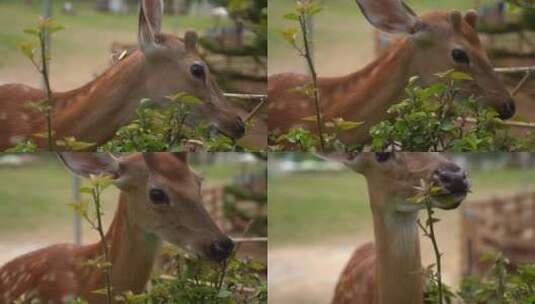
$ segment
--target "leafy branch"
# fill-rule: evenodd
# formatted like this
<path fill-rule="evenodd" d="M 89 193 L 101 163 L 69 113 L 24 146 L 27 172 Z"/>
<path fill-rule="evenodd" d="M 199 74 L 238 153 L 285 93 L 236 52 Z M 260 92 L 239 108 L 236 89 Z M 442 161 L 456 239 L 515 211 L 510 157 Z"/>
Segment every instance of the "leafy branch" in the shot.
<path fill-rule="evenodd" d="M 313 61 L 309 39 L 310 37 L 310 31 L 308 27 L 308 20 L 323 9 L 312 1 L 314 0 L 298 0 L 296 5 L 295 12 L 288 13 L 283 18 L 294 21 L 298 23 L 300 29 L 302 41 L 302 46 L 298 45 L 297 38 L 297 29 L 293 28 L 287 29 L 282 33 L 284 37 L 298 53 L 301 56 L 305 58 L 312 78 L 312 88 L 309 90 L 302 90 L 306 96 L 313 98 L 315 110 L 315 116 L 321 150 L 325 152 L 325 141 L 323 129 L 323 123 L 322 112 L 320 106 L 320 93 L 318 85 L 318 76 Z"/>
<path fill-rule="evenodd" d="M 425 204 L 427 219 L 423 225 L 419 218 L 416 222 L 427 238 L 429 238 L 432 244 L 435 257 L 436 266 L 437 270 L 433 277 L 436 282 L 438 287 L 438 291 L 437 295 L 438 301 L 437 303 L 442 304 L 444 296 L 442 278 L 442 267 L 441 254 L 439 249 L 437 240 L 436 238 L 434 224 L 440 221 L 440 219 L 433 216 L 434 212 L 432 205 L 432 198 L 433 196 L 442 192 L 441 188 L 436 186 L 432 183 L 429 183 L 422 179 L 419 187 L 416 187 L 418 194 L 414 197 L 410 199 L 411 202 L 419 204 Z"/>
<path fill-rule="evenodd" d="M 36 37 L 39 43 L 40 55 L 40 61 L 35 60 L 36 47 L 34 43 L 25 43 L 20 45 L 20 48 L 24 55 L 30 60 L 37 70 L 42 76 L 46 96 L 46 100 L 36 103 L 31 104 L 30 107 L 32 107 L 45 115 L 47 130 L 45 135 L 41 134 L 37 134 L 34 136 L 41 137 L 46 136 L 49 151 L 54 150 L 53 129 L 52 123 L 53 115 L 54 101 L 50 83 L 49 72 L 49 65 L 50 57 L 48 53 L 48 47 L 47 43 L 48 37 L 64 28 L 63 26 L 56 24 L 51 18 L 41 18 L 37 26 L 38 27 L 25 29 L 23 33 Z"/>
<path fill-rule="evenodd" d="M 102 202 L 101 195 L 105 189 L 111 185 L 113 181 L 112 177 L 108 175 L 90 175 L 90 187 L 80 187 L 79 192 L 90 196 L 94 209 L 93 213 L 89 213 L 89 201 L 83 200 L 78 203 L 71 204 L 69 205 L 89 223 L 90 227 L 98 232 L 101 241 L 102 249 L 102 256 L 94 260 L 85 261 L 84 266 L 89 266 L 96 267 L 103 270 L 105 277 L 105 289 L 93 291 L 94 293 L 105 294 L 107 297 L 107 303 L 112 304 L 112 297 L 111 274 L 112 266 L 109 254 L 109 248 L 105 234 L 102 219 L 103 212 L 101 205 Z"/>

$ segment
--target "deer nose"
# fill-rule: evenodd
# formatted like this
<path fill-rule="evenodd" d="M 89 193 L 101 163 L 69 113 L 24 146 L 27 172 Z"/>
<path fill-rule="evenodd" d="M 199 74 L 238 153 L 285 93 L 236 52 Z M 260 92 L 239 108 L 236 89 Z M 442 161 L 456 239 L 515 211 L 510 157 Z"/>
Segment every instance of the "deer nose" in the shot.
<path fill-rule="evenodd" d="M 213 260 L 214 260 L 218 263 L 220 263 L 224 261 L 229 258 L 233 251 L 235 246 L 234 247 L 234 242 L 228 238 L 224 238 L 224 239 L 216 241 L 210 245 L 210 254 Z"/>
<path fill-rule="evenodd" d="M 515 100 L 509 99 L 502 104 L 500 113 L 499 114 L 499 118 L 503 120 L 509 119 L 510 118 L 514 116 L 516 109 L 516 107 L 514 101 Z"/>
<path fill-rule="evenodd" d="M 436 173 L 443 187 L 451 193 L 466 193 L 469 187 L 469 183 L 467 179 L 465 171 L 456 165 L 449 165 L 445 167 L 440 169 Z"/>

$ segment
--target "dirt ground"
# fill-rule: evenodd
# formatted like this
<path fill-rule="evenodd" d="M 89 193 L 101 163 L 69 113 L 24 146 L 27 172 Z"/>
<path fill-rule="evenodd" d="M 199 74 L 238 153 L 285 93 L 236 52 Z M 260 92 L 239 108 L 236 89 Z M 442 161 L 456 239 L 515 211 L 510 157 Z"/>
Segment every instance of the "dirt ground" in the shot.
<path fill-rule="evenodd" d="M 269 248 L 269 293 L 270 303 L 277 304 L 289 303 L 296 304 L 324 304 L 330 302 L 339 275 L 355 249 L 373 239 L 372 227 L 359 231 L 352 238 L 340 239 L 331 243 L 306 245 L 302 246 L 289 246 L 274 248 Z M 437 237 L 440 249 L 444 254 L 442 261 L 444 281 L 451 286 L 457 286 L 460 279 L 460 246 L 459 211 L 453 212 L 446 212 L 438 211 L 438 217 L 442 219 L 437 227 Z M 427 238 L 420 237 L 423 262 L 424 266 L 434 263 L 434 256 L 430 242 Z"/>

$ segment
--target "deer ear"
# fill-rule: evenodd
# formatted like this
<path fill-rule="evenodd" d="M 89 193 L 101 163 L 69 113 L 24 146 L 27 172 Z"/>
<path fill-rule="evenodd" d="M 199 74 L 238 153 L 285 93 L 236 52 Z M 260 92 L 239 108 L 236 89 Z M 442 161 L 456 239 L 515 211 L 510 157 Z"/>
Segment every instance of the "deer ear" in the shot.
<path fill-rule="evenodd" d="M 139 20 L 138 27 L 138 43 L 142 50 L 145 50 L 151 47 L 154 47 L 157 43 L 157 35 L 160 34 L 163 11 L 163 0 L 142 0 L 140 6 Z"/>
<path fill-rule="evenodd" d="M 452 10 L 450 14 L 450 21 L 454 30 L 455 31 L 459 32 L 461 30 L 461 26 L 463 18 L 461 13 L 459 11 L 455 10 Z"/>
<path fill-rule="evenodd" d="M 108 153 L 94 153 L 72 152 L 62 152 L 57 154 L 60 159 L 70 171 L 77 175 L 88 177 L 91 175 L 110 175 L 115 179 L 119 178 L 120 173 L 118 160 Z"/>
<path fill-rule="evenodd" d="M 474 29 L 476 28 L 477 24 L 477 18 L 478 18 L 477 14 L 475 10 L 470 10 L 468 11 L 467 11 L 464 17 L 465 21 Z"/>
<path fill-rule="evenodd" d="M 419 21 L 417 16 L 411 8 L 406 5 L 403 1 L 397 0 L 356 0 L 359 7 L 369 23 L 379 30 L 390 33 L 399 34 L 412 34 L 418 31 L 418 27 Z"/>
<path fill-rule="evenodd" d="M 187 31 L 185 34 L 184 40 L 187 52 L 193 52 L 197 50 L 197 46 L 198 36 L 196 32 L 192 31 Z"/>
<path fill-rule="evenodd" d="M 334 152 L 321 152 L 316 154 L 318 157 L 326 160 L 338 162 L 343 164 L 353 170 L 357 172 L 361 172 L 363 166 L 363 162 L 362 157 L 365 153 L 356 153 Z"/>

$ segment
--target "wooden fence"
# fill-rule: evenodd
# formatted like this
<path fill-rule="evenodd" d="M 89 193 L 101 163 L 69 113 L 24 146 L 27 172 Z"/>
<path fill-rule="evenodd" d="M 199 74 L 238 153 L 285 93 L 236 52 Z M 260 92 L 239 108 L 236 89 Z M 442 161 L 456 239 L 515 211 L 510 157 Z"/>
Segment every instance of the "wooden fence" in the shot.
<path fill-rule="evenodd" d="M 509 259 L 512 264 L 535 263 L 535 192 L 529 193 L 520 193 L 512 196 L 492 199 L 468 204 L 462 209 L 462 269 L 463 275 L 480 275 L 488 269 L 489 265 L 480 259 L 487 253 L 495 254 L 500 252 Z"/>

